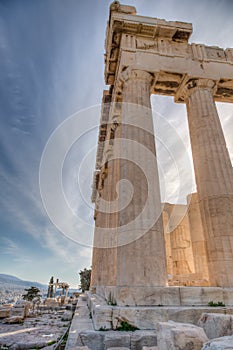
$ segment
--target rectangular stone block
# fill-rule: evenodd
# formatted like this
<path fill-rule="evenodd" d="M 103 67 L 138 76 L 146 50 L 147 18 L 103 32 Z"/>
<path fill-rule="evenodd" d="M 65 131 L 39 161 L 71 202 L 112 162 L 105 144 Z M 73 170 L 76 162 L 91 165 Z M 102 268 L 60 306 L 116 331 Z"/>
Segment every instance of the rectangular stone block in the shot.
<path fill-rule="evenodd" d="M 206 334 L 209 339 L 219 338 L 225 336 L 232 335 L 232 328 L 233 322 L 232 315 L 228 315 L 212 313 L 203 313 L 201 317 L 198 322 L 198 326 L 202 327 L 204 330 Z"/>
<path fill-rule="evenodd" d="M 167 308 L 163 307 L 121 307 L 113 310 L 112 325 L 113 329 L 117 329 L 121 324 L 122 321 L 126 321 L 133 326 L 137 327 L 141 330 L 156 329 L 156 325 L 160 322 L 164 321 L 168 321 L 168 315 Z"/>
<path fill-rule="evenodd" d="M 224 302 L 223 289 L 219 287 L 180 287 L 180 298 L 181 304 L 182 306 L 191 305 L 195 305 L 208 306 L 208 303 L 212 301 L 217 303 L 218 302 Z"/>
<path fill-rule="evenodd" d="M 154 287 L 146 286 L 144 287 L 116 287 L 115 294 L 116 298 L 116 302 L 118 306 L 157 306 L 180 305 L 179 287 Z"/>
<path fill-rule="evenodd" d="M 112 348 L 108 348 L 108 350 L 130 350 L 130 348 L 126 347 L 128 348 L 124 347 L 110 347 Z"/>
<path fill-rule="evenodd" d="M 108 306 L 100 305 L 94 305 L 92 313 L 93 321 L 95 330 L 108 330 L 112 329 L 112 308 Z"/>
<path fill-rule="evenodd" d="M 158 346 L 159 350 L 174 350 L 178 349 L 183 350 L 188 349 L 197 350 L 201 350 L 202 346 L 208 339 L 203 329 L 199 327 L 190 324 L 180 323 L 176 323 L 171 321 L 169 322 L 164 322 L 159 324 L 158 335 Z"/>
<path fill-rule="evenodd" d="M 167 313 L 168 314 L 167 319 L 170 320 L 177 322 L 186 323 L 191 323 L 197 325 L 199 320 L 201 316 L 204 312 L 213 312 L 213 311 L 221 314 L 226 312 L 225 308 L 221 308 L 203 307 L 197 306 L 195 307 L 172 307 L 168 308 Z M 228 312 L 232 310 L 227 310 L 227 314 Z"/>
<path fill-rule="evenodd" d="M 78 345 L 80 346 L 81 344 L 86 346 L 92 350 L 103 350 L 104 348 L 103 349 L 104 333 L 106 332 L 101 332 L 90 331 L 86 332 L 80 332 L 77 346 Z"/>
<path fill-rule="evenodd" d="M 130 334 L 127 333 L 129 332 L 120 332 L 120 334 L 115 332 L 107 332 L 109 333 L 105 334 L 104 345 L 104 349 L 107 350 L 110 348 L 122 347 L 130 348 Z M 126 334 L 123 334 L 124 333 Z"/>
<path fill-rule="evenodd" d="M 150 331 L 137 331 L 131 334 L 131 350 L 140 350 L 146 346 L 153 346 L 157 345 L 157 332 L 152 330 Z"/>
<path fill-rule="evenodd" d="M 233 306 L 233 289 L 231 288 L 224 288 L 223 291 L 223 297 L 225 305 L 229 306 Z"/>
<path fill-rule="evenodd" d="M 0 318 L 3 318 L 10 317 L 10 315 L 11 309 L 9 308 L 4 308 L 0 309 Z"/>

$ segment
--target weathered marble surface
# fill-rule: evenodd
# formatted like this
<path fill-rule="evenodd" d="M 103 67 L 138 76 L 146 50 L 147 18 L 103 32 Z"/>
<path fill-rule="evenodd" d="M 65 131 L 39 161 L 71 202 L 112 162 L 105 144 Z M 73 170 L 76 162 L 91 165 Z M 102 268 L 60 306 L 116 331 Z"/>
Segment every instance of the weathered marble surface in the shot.
<path fill-rule="evenodd" d="M 185 300 L 186 306 L 179 305 L 175 306 L 118 306 L 108 305 L 106 299 L 102 298 L 98 295 L 87 293 L 87 301 L 95 330 L 99 330 L 101 328 L 110 330 L 119 327 L 122 321 L 126 321 L 132 325 L 144 330 L 153 329 L 157 329 L 158 322 L 161 322 L 171 320 L 178 322 L 192 323 L 197 325 L 198 321 L 203 313 L 212 313 L 213 311 L 216 313 L 233 315 L 233 307 L 230 306 L 226 307 L 219 307 L 215 308 L 208 306 L 208 302 L 212 300 L 216 302 L 221 301 L 217 292 L 210 289 L 210 294 L 208 299 L 208 289 L 205 289 L 204 297 L 200 291 L 195 292 L 196 298 L 191 294 L 189 299 L 186 294 Z M 202 289 L 204 288 L 192 287 L 181 287 L 182 289 L 186 288 L 188 290 L 193 288 L 198 289 Z M 180 287 L 174 287 L 179 291 Z M 212 298 L 215 294 L 216 298 Z"/>
<path fill-rule="evenodd" d="M 180 323 L 169 321 L 170 322 L 159 323 L 158 334 L 158 349 L 161 350 L 176 350 L 174 349 L 185 350 L 189 349 L 196 350 L 201 350 L 202 346 L 208 339 L 203 329 L 199 327 L 190 324 Z"/>
<path fill-rule="evenodd" d="M 202 350 L 232 350 L 233 348 L 233 336 L 227 336 L 216 339 L 213 339 L 207 342 L 203 345 Z"/>
<path fill-rule="evenodd" d="M 198 322 L 198 325 L 203 328 L 205 332 L 209 339 L 212 339 L 221 337 L 231 335 L 233 334 L 233 317 L 232 315 L 228 315 L 212 313 L 203 313 L 201 317 Z"/>

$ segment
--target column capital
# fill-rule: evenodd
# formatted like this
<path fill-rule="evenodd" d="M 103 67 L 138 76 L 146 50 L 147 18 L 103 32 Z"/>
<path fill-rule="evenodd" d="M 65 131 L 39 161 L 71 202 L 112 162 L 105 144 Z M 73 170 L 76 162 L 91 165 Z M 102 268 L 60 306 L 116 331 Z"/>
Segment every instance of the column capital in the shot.
<path fill-rule="evenodd" d="M 175 100 L 181 100 L 186 101 L 189 96 L 194 92 L 199 89 L 201 89 L 213 91 L 216 85 L 216 82 L 210 79 L 200 78 L 190 78 L 190 79 L 183 81 L 183 83 L 181 85 L 175 98 Z"/>
<path fill-rule="evenodd" d="M 130 80 L 143 80 L 147 82 L 150 85 L 153 79 L 153 75 L 150 73 L 146 71 L 137 68 L 133 68 L 129 67 L 127 68 L 121 72 L 120 79 L 122 82 L 124 84 Z"/>

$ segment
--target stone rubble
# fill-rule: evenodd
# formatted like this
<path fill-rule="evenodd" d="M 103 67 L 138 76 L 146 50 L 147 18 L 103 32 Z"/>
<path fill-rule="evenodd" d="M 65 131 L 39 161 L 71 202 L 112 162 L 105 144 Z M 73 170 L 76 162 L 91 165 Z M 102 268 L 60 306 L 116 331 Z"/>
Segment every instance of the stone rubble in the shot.
<path fill-rule="evenodd" d="M 203 313 L 201 317 L 198 322 L 198 325 L 203 328 L 208 338 L 211 339 L 217 338 L 225 336 L 232 335 L 233 333 L 233 319 L 232 315 L 228 315 L 212 313 Z"/>
<path fill-rule="evenodd" d="M 226 336 L 217 339 L 213 339 L 209 341 L 203 345 L 202 350 L 233 350 L 233 336 Z"/>
<path fill-rule="evenodd" d="M 24 317 L 20 316 L 10 316 L 12 317 L 5 318 L 3 321 L 3 323 L 12 324 L 19 324 L 23 323 L 24 319 Z"/>
<path fill-rule="evenodd" d="M 72 319 L 72 312 L 70 311 L 66 311 L 63 315 L 61 319 L 63 321 L 71 321 Z"/>
<path fill-rule="evenodd" d="M 130 348 L 126 347 L 110 347 L 112 348 L 108 348 L 108 350 L 130 350 Z"/>
<path fill-rule="evenodd" d="M 71 323 L 67 321 L 62 321 L 62 317 L 66 310 L 61 313 L 61 312 L 46 310 L 35 315 L 31 315 L 24 319 L 19 316 L 13 316 L 9 318 L 10 322 L 14 320 L 15 323 L 16 319 L 20 319 L 20 323 L 15 324 L 4 323 L 7 319 L 0 321 L 0 349 L 6 347 L 7 347 L 11 350 L 22 350 L 40 348 L 52 350 L 54 346 L 53 344 L 65 333 Z"/>
<path fill-rule="evenodd" d="M 203 344 L 208 341 L 208 339 L 203 329 L 194 325 L 190 324 L 178 323 L 171 321 L 167 322 L 163 322 L 159 323 L 158 333 L 157 337 L 158 341 L 158 349 L 161 350 L 177 350 L 175 349 L 184 350 L 190 349 L 195 350 L 201 350 Z"/>
<path fill-rule="evenodd" d="M 10 308 L 2 307 L 0 309 L 0 319 L 8 317 L 10 317 L 10 313 L 11 309 Z"/>

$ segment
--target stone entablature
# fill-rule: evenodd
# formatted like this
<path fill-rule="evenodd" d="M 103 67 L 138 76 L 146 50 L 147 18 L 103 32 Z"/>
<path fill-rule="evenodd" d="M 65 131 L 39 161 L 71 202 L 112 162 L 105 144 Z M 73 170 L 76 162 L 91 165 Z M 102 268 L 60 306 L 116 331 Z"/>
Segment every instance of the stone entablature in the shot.
<path fill-rule="evenodd" d="M 204 78 L 209 79 L 213 79 L 215 83 L 214 95 L 215 101 L 229 102 L 233 102 L 233 74 L 232 70 L 233 60 L 233 49 L 229 48 L 225 50 L 215 46 L 206 46 L 202 44 L 188 43 L 188 39 L 192 33 L 192 25 L 188 23 L 178 22 L 172 22 L 159 19 L 139 16 L 135 14 L 135 10 L 131 9 L 134 14 L 126 14 L 122 12 L 124 6 L 121 5 L 120 8 L 112 10 L 110 20 L 107 29 L 107 34 L 105 46 L 106 50 L 105 61 L 105 78 L 106 84 L 114 85 L 118 96 L 120 100 L 121 89 L 118 85 L 119 75 L 128 66 L 147 71 L 153 74 L 154 80 L 151 89 L 151 94 L 158 94 L 174 96 L 176 102 L 185 102 L 180 93 L 180 86 L 186 84 L 192 79 Z"/>

